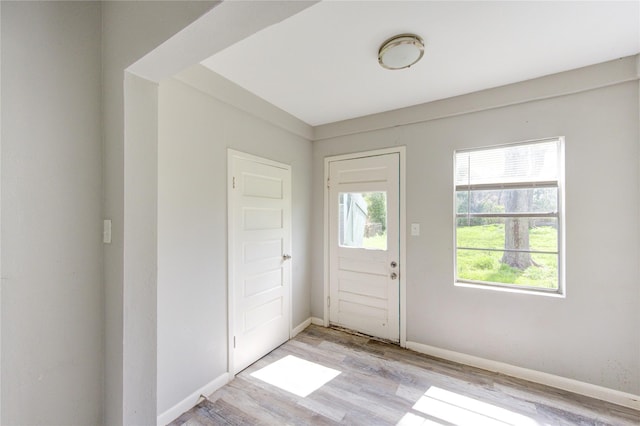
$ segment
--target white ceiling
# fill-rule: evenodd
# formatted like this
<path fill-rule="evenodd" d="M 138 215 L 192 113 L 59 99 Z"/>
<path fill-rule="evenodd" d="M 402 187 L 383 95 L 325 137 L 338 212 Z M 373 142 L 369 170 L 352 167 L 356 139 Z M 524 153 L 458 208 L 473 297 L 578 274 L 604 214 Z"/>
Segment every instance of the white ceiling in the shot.
<path fill-rule="evenodd" d="M 640 53 L 640 1 L 613 2 L 609 1 L 571 2 L 563 1 L 499 2 L 477 1 L 323 1 L 282 22 L 254 34 L 204 61 L 204 65 L 251 92 L 311 125 L 318 125 L 400 108 L 517 82 Z M 424 59 L 409 69 L 393 71 L 384 69 L 377 64 L 377 52 L 382 42 L 398 33 L 415 33 L 424 38 L 426 45 Z"/>

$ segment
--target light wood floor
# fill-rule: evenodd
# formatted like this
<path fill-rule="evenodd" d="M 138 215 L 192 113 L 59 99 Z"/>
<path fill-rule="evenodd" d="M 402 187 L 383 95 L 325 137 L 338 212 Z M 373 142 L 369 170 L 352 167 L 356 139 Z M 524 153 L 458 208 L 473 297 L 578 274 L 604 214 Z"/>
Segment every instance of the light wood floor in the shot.
<path fill-rule="evenodd" d="M 310 326 L 295 338 L 275 350 L 236 376 L 233 381 L 213 394 L 207 399 L 174 421 L 171 425 L 335 425 L 468 425 L 472 426 L 491 425 L 640 425 L 640 412 L 536 384 L 433 358 L 402 349 L 397 346 L 323 327 Z M 293 356 L 338 371 L 337 376 L 304 398 L 252 376 L 267 372 L 262 369 L 288 356 Z M 310 382 L 299 372 L 289 381 L 303 385 Z"/>

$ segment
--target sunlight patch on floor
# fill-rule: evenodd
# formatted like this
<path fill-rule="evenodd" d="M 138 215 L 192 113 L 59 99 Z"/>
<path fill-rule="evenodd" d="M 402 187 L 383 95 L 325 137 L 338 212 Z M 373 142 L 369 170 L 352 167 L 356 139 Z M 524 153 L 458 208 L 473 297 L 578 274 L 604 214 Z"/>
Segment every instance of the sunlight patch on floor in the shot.
<path fill-rule="evenodd" d="M 412 413 L 406 413 L 403 417 L 397 424 L 396 426 L 442 426 L 443 424 L 432 421 L 419 416 Z"/>
<path fill-rule="evenodd" d="M 539 426 L 538 422 L 528 417 L 512 411 L 459 394 L 433 386 L 414 404 L 413 409 L 430 417 L 458 425 L 489 426 Z M 426 425 L 438 423 L 427 423 L 426 419 L 414 415 L 407 418 L 407 422 L 398 424 L 407 425 Z M 424 423 L 417 423 L 421 418 Z M 405 420 L 406 414 L 401 421 Z"/>
<path fill-rule="evenodd" d="M 342 372 L 290 355 L 289 355 L 251 374 L 252 376 L 272 385 L 301 397 L 305 397 L 321 387 L 339 375 Z"/>

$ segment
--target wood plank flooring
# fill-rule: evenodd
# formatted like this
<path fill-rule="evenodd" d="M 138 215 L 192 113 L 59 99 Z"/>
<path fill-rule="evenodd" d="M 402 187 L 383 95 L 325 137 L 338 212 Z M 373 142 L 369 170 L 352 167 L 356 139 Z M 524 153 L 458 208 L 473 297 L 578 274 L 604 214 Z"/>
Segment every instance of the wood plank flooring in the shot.
<path fill-rule="evenodd" d="M 173 422 L 171 426 L 228 425 L 422 425 L 428 426 L 441 425 L 499 426 L 510 425 L 640 425 L 640 412 L 567 392 L 454 363 L 433 358 L 368 338 L 312 325 L 297 336 L 238 374 L 234 380 Z M 308 361 L 340 372 L 337 376 L 306 396 L 300 396 L 253 376 L 267 372 L 263 369 L 288 356 Z M 297 373 L 289 385 L 305 385 L 310 383 L 303 373 Z"/>

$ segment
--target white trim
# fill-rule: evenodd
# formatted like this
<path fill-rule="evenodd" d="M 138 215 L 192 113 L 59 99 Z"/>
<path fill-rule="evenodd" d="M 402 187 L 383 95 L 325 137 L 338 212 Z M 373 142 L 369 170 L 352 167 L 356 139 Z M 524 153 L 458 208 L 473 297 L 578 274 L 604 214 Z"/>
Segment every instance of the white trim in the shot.
<path fill-rule="evenodd" d="M 464 288 L 477 289 L 482 291 L 487 290 L 501 292 L 513 293 L 526 295 L 541 296 L 559 299 L 566 299 L 566 294 L 555 291 L 546 291 L 527 288 L 520 288 L 497 284 L 487 284 L 459 281 L 454 281 L 454 286 Z"/>
<path fill-rule="evenodd" d="M 227 274 L 228 280 L 227 285 L 228 301 L 227 299 L 228 327 L 228 359 L 227 370 L 228 374 L 234 377 L 234 347 L 233 342 L 234 338 L 235 326 L 234 320 L 235 316 L 234 295 L 233 257 L 234 249 L 234 234 L 235 218 L 233 214 L 233 196 L 232 187 L 233 177 L 232 160 L 235 158 L 247 160 L 287 170 L 291 175 L 292 169 L 291 165 L 268 159 L 232 149 L 227 147 L 227 251 Z M 293 313 L 293 283 L 291 282 L 289 286 L 289 339 L 293 338 L 293 327 L 292 323 Z M 290 234 L 289 239 L 291 245 L 290 249 L 293 253 L 293 238 Z M 292 225 L 289 232 L 293 232 Z M 291 203 L 290 207 L 291 211 L 293 207 Z"/>
<path fill-rule="evenodd" d="M 234 296 L 235 296 L 233 283 L 234 279 L 233 257 L 234 247 L 233 231 L 235 224 L 235 218 L 233 214 L 232 203 L 233 194 L 232 189 L 233 173 L 232 160 L 237 151 L 229 149 L 227 151 L 227 276 L 228 280 L 227 285 L 227 294 L 228 298 L 227 302 L 228 328 L 227 357 L 228 355 L 227 370 L 228 375 L 233 375 L 234 367 L 234 349 L 233 345 L 234 335 L 234 321 L 235 315 Z"/>
<path fill-rule="evenodd" d="M 601 400 L 640 411 L 640 396 L 555 375 L 487 359 L 449 350 L 409 341 L 406 348 L 414 351 L 450 361 L 498 373 L 567 391 Z"/>
<path fill-rule="evenodd" d="M 400 269 L 400 292 L 399 296 L 400 310 L 400 346 L 404 348 L 407 344 L 406 337 L 406 314 L 407 310 L 406 297 L 406 261 L 407 257 L 406 244 L 407 239 L 406 234 L 408 224 L 406 218 L 406 147 L 402 146 L 399 151 L 400 159 L 400 195 L 399 229 L 400 233 L 399 255 Z"/>
<path fill-rule="evenodd" d="M 224 373 L 197 390 L 175 405 L 157 416 L 157 426 L 163 426 L 168 424 L 184 413 L 197 405 L 200 401 L 201 396 L 208 396 L 224 386 L 232 380 L 233 376 L 228 373 Z"/>
<path fill-rule="evenodd" d="M 557 295 L 567 298 L 566 265 L 566 245 L 567 241 L 566 236 L 566 186 L 565 140 L 565 136 L 558 136 L 559 145 L 558 152 L 558 210 L 559 214 L 558 219 L 558 249 L 559 287 Z"/>
<path fill-rule="evenodd" d="M 1 330 L 0 333 L 0 376 L 1 376 L 2 366 L 2 359 L 1 355 L 2 351 L 2 335 Z M 2 423 L 2 402 L 2 394 L 1 390 L 2 386 L 0 386 L 0 423 Z M 2 304 L 2 289 L 4 280 L 0 279 L 0 307 Z M 1 252 L 2 254 L 1 244 L 0 242 L 0 277 L 3 277 L 2 273 Z M 1 136 L 1 109 L 2 99 L 0 94 L 0 134 Z M 0 191 L 0 224 L 2 215 L 1 190 Z M 1 165 L 2 153 L 2 148 L 1 150 L 2 142 L 1 137 L 0 135 L 0 165 Z M 2 329 L 1 325 L 2 321 L 1 308 L 0 310 L 0 329 Z M 0 23 L 0 45 L 1 47 L 1 27 Z M 1 236 L 2 232 L 0 226 L 0 241 L 2 241 Z M 0 22 L 1 24 L 1 8 L 0 6 Z M 0 61 L 0 71 L 1 69 L 1 59 Z M 0 167 L 0 176 L 1 174 L 1 166 Z M 1 89 L 1 83 L 0 86 Z M 1 384 L 1 378 L 0 379 Z"/>
<path fill-rule="evenodd" d="M 328 297 L 330 293 L 329 281 L 330 255 L 329 220 L 329 194 L 327 182 L 329 175 L 329 165 L 331 157 L 327 157 L 324 161 L 324 172 L 322 184 L 323 186 L 323 266 L 323 297 L 321 301 L 323 308 L 323 313 L 322 324 L 325 328 L 329 326 L 329 308 L 327 304 Z"/>
<path fill-rule="evenodd" d="M 250 154 L 230 148 L 227 148 L 228 156 L 232 156 L 238 158 L 252 161 L 271 166 L 280 168 L 291 171 L 291 165 L 280 162 L 266 158 Z"/>
<path fill-rule="evenodd" d="M 329 166 L 330 162 L 399 153 L 399 211 L 399 263 L 399 319 L 400 325 L 399 334 L 401 347 L 406 347 L 406 278 L 406 230 L 406 146 L 397 146 L 388 148 L 324 157 L 324 178 L 323 182 L 324 202 L 323 216 L 324 222 L 323 242 L 324 246 L 323 251 L 323 280 L 324 286 L 323 301 L 323 319 L 316 318 L 320 325 L 329 327 L 329 311 L 326 301 L 330 293 L 329 282 L 329 252 L 330 248 L 329 235 L 329 191 L 326 183 L 329 176 Z"/>
<path fill-rule="evenodd" d="M 325 326 L 324 321 L 323 319 L 316 317 L 311 317 L 311 324 L 319 326 Z"/>
<path fill-rule="evenodd" d="M 293 329 L 291 333 L 291 338 L 293 338 L 296 336 L 310 325 L 311 325 L 312 321 L 311 317 L 305 320 Z"/>

